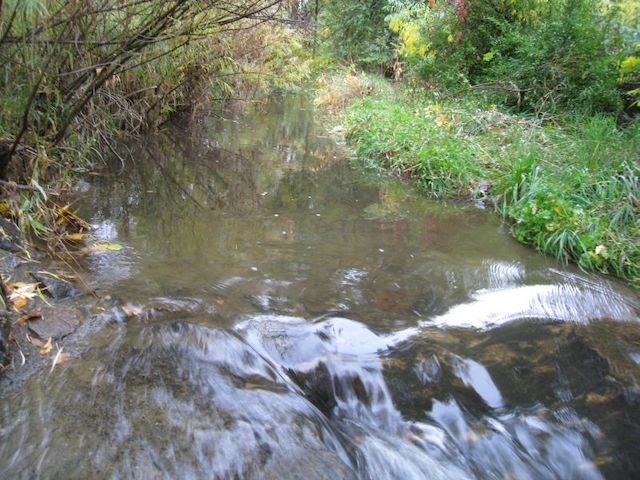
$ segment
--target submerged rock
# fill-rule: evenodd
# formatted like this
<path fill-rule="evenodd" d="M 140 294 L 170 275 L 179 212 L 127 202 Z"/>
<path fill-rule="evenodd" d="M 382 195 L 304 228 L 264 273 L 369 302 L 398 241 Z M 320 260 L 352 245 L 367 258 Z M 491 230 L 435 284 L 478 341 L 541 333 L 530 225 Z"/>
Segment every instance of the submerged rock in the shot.
<path fill-rule="evenodd" d="M 34 320 L 29 320 L 28 325 L 29 329 L 43 339 L 47 339 L 50 337 L 55 340 L 59 340 L 72 333 L 79 327 L 83 316 L 80 310 L 70 306 L 62 305 L 51 307 L 45 307 L 41 308 L 41 318 Z"/>

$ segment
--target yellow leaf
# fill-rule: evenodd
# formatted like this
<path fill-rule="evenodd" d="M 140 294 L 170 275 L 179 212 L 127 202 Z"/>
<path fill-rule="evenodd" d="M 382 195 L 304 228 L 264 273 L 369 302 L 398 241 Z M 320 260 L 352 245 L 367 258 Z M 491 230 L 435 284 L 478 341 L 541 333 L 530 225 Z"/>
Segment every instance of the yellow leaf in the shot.
<path fill-rule="evenodd" d="M 95 242 L 92 246 L 93 251 L 118 251 L 122 249 L 122 246 L 118 244 L 111 243 L 106 241 L 97 241 L 99 242 Z"/>
<path fill-rule="evenodd" d="M 628 73 L 633 72 L 636 68 L 640 68 L 640 57 L 632 56 L 627 56 L 621 63 L 621 71 L 624 73 Z"/>
<path fill-rule="evenodd" d="M 26 298 L 22 297 L 18 297 L 17 299 L 13 301 L 13 306 L 16 311 L 17 311 L 24 307 L 28 302 L 28 300 Z"/>
<path fill-rule="evenodd" d="M 85 234 L 83 233 L 73 233 L 75 234 L 70 234 L 64 235 L 64 239 L 72 241 L 80 241 L 84 238 Z"/>
<path fill-rule="evenodd" d="M 449 118 L 445 115 L 444 114 L 440 114 L 435 117 L 435 123 L 439 126 L 445 126 L 449 124 L 450 124 Z"/>

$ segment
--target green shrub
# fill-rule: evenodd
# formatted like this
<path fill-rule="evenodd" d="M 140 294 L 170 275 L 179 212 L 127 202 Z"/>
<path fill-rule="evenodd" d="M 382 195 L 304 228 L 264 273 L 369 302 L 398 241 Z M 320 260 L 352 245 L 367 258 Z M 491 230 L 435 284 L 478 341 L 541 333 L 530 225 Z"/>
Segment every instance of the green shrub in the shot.
<path fill-rule="evenodd" d="M 611 45 L 607 36 L 613 25 L 599 13 L 597 2 L 590 0 L 567 0 L 557 3 L 547 17 L 534 28 L 520 24 L 511 24 L 503 20 L 497 23 L 499 32 L 488 51 L 491 55 L 490 60 L 478 68 L 478 77 L 486 81 L 494 79 L 507 79 L 515 83 L 522 93 L 521 107 L 537 112 L 553 112 L 570 109 L 588 112 L 616 112 L 620 107 L 620 98 L 617 88 L 617 56 L 613 54 L 615 45 Z"/>
<path fill-rule="evenodd" d="M 459 0 L 416 3 L 403 0 L 390 0 L 391 10 L 388 20 L 390 28 L 397 36 L 399 53 L 412 72 L 424 78 L 435 78 L 441 85 L 464 84 L 480 84 L 486 89 L 493 89 L 521 109 L 542 113 L 572 110 L 591 112 L 617 112 L 620 107 L 617 66 L 621 49 L 620 23 L 615 20 L 614 9 L 605 10 L 599 0 L 481 0 L 477 1 Z"/>
<path fill-rule="evenodd" d="M 388 69 L 393 62 L 393 48 L 391 42 L 391 36 L 385 21 L 386 11 L 386 0 L 329 0 L 320 4 L 319 11 L 319 22 L 320 36 L 329 53 L 337 58 L 364 68 L 382 70 Z"/>

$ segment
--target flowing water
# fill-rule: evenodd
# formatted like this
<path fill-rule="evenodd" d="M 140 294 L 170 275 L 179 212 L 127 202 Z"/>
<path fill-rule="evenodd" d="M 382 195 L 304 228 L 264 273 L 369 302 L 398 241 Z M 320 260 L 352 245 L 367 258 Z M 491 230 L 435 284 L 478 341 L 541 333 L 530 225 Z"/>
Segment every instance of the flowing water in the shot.
<path fill-rule="evenodd" d="M 176 478 L 567 479 L 630 478 L 640 476 L 640 348 L 639 301 L 635 293 L 611 280 L 578 273 L 515 243 L 495 215 L 472 207 L 425 200 L 401 184 L 377 179 L 372 182 L 352 170 L 338 147 L 314 123 L 311 107 L 301 98 L 287 98 L 245 115 L 228 113 L 186 128 L 173 127 L 129 149 L 131 160 L 79 185 L 77 206 L 93 227 L 95 237 L 124 247 L 86 258 L 86 279 L 102 298 L 94 304 L 86 300 L 87 320 L 66 346 L 73 358 L 51 372 L 44 370 L 0 398 L 0 478 Z"/>

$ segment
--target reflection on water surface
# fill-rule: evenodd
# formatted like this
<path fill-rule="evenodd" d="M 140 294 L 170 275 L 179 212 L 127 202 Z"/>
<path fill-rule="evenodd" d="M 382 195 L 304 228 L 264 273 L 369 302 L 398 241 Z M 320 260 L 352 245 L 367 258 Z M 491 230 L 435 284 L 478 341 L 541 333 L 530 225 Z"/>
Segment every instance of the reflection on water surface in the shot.
<path fill-rule="evenodd" d="M 303 98 L 287 98 L 246 116 L 212 117 L 190 129 L 174 127 L 131 149 L 132 161 L 117 172 L 86 181 L 78 191 L 78 204 L 99 238 L 121 244 L 125 248 L 87 259 L 88 279 L 103 298 L 100 311 L 86 321 L 94 333 L 75 340 L 76 358 L 52 372 L 35 375 L 23 388 L 1 398 L 0 476 L 4 478 L 60 477 L 207 478 L 628 478 L 639 475 L 640 332 L 637 296 L 624 287 L 562 267 L 513 242 L 495 217 L 477 209 L 427 201 L 396 182 L 368 182 L 352 172 L 339 149 L 321 132 Z"/>

